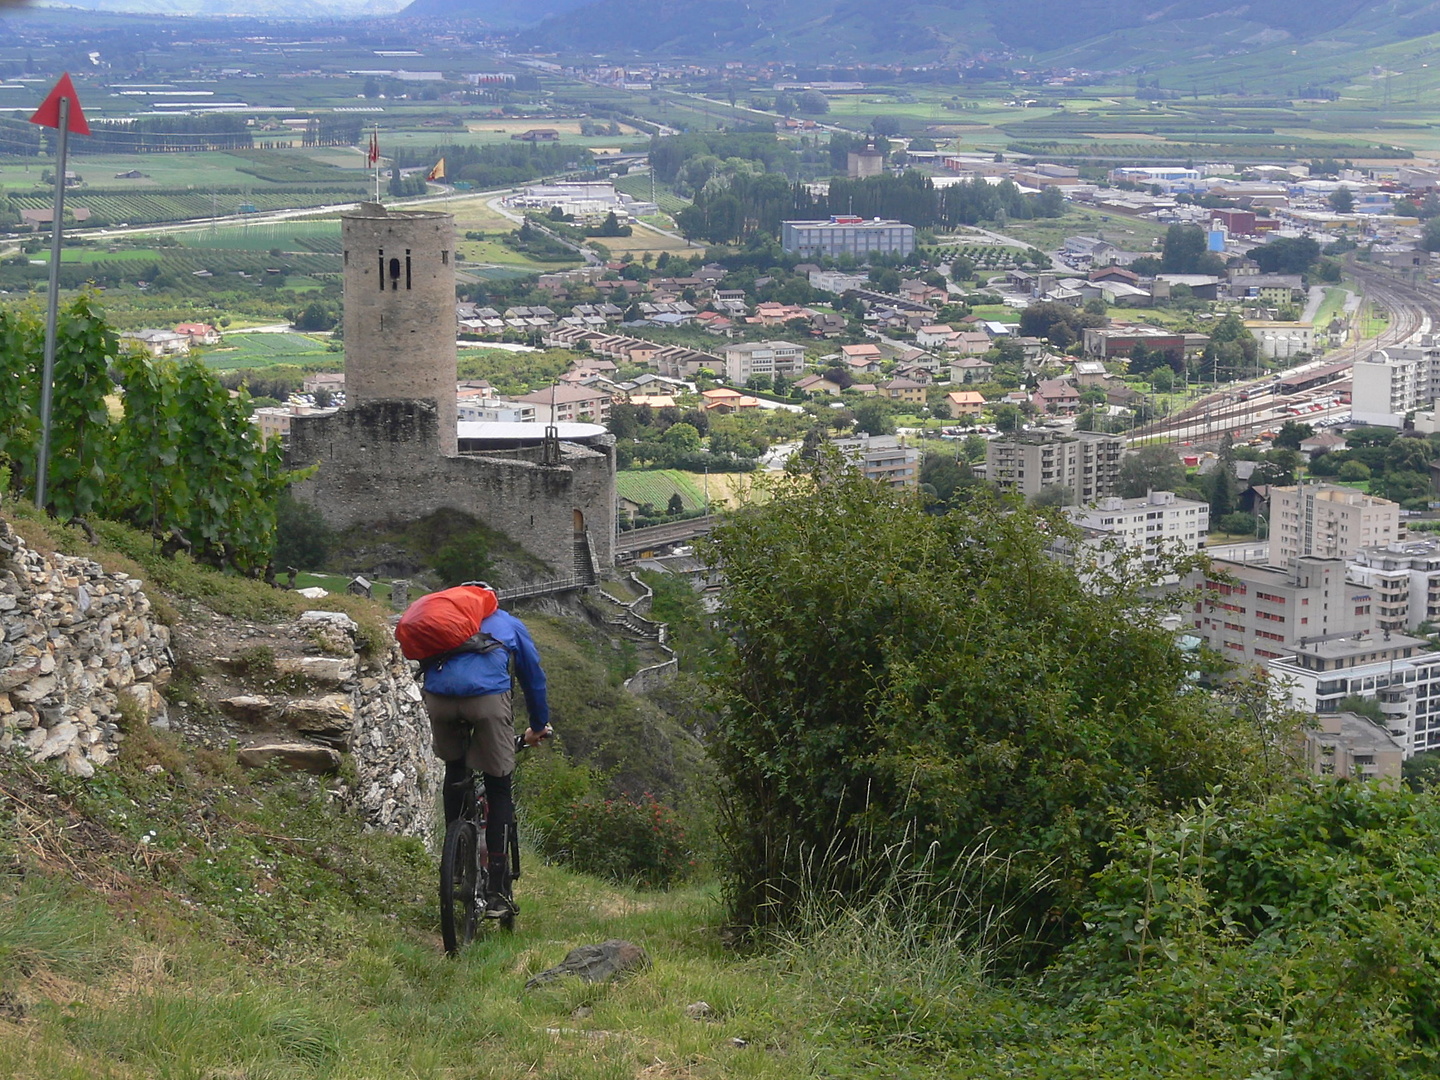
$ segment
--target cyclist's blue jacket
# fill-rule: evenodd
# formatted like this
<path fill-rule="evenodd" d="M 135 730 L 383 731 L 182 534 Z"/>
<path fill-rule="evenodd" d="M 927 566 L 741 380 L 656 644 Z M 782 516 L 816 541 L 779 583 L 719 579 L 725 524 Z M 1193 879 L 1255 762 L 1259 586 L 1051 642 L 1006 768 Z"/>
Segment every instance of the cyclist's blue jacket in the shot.
<path fill-rule="evenodd" d="M 450 697 L 466 697 L 509 692 L 512 688 L 510 662 L 512 658 L 523 692 L 532 731 L 542 732 L 549 723 L 546 679 L 537 650 L 523 623 L 502 609 L 483 619 L 480 629 L 498 642 L 502 646 L 485 653 L 463 652 L 451 655 L 436 664 L 422 664 L 424 690 L 430 693 Z"/>

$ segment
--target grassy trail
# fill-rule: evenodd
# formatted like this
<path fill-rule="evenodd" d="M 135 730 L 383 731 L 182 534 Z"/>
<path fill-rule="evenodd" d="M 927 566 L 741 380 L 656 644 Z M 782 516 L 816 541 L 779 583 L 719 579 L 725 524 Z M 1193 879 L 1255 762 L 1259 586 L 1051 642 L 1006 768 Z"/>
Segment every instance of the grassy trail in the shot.
<path fill-rule="evenodd" d="M 0 823 L 0 1075 L 25 1080 L 165 1078 L 371 1077 L 780 1077 L 806 1074 L 813 1052 L 792 992 L 769 963 L 747 959 L 722 944 L 719 893 L 704 884 L 664 893 L 633 892 L 531 860 L 516 891 L 523 910 L 513 934 L 491 927 L 454 961 L 439 949 L 432 858 L 413 843 L 361 832 L 313 781 L 277 776 L 255 784 L 206 758 L 195 772 L 176 746 L 156 740 L 113 777 L 83 787 L 23 764 L 0 766 L 8 811 Z M 645 946 L 651 967 L 622 984 L 592 987 L 571 979 L 526 991 L 527 977 L 559 962 L 572 947 L 619 937 Z M 686 1005 L 708 1002 L 709 1018 L 687 1017 Z"/>

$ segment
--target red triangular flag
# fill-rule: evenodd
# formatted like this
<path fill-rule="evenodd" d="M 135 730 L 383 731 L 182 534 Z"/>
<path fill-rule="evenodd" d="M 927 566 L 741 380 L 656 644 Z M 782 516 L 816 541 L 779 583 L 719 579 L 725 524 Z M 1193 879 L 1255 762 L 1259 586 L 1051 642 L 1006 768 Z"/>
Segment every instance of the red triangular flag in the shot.
<path fill-rule="evenodd" d="M 38 109 L 29 119 L 30 123 L 59 129 L 60 125 L 60 102 L 62 98 L 68 98 L 70 102 L 68 116 L 67 129 L 70 133 L 89 135 L 91 131 L 80 104 L 78 95 L 68 73 L 64 73 L 59 81 L 46 97 Z"/>

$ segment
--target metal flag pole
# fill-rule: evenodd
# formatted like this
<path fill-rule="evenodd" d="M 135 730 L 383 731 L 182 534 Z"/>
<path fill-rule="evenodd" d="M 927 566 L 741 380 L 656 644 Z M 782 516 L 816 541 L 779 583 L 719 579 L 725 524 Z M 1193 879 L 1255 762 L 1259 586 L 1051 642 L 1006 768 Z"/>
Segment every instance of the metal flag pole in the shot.
<path fill-rule="evenodd" d="M 56 178 L 52 228 L 52 236 L 47 303 L 46 329 L 41 386 L 41 435 L 37 466 L 35 501 L 37 507 L 42 509 L 46 506 L 49 451 L 58 312 L 59 275 L 61 252 L 69 118 L 71 100 L 67 95 L 59 98 L 59 115 Z"/>

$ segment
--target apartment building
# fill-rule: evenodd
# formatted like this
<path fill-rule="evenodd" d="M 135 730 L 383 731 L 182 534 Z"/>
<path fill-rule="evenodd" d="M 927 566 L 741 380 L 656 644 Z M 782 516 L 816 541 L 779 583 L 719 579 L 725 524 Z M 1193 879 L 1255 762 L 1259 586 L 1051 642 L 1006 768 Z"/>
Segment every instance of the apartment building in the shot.
<path fill-rule="evenodd" d="M 750 378 L 759 376 L 772 377 L 778 374 L 788 378 L 794 378 L 804 374 L 805 354 L 804 346 L 782 341 L 765 341 L 765 342 L 728 345 L 723 351 L 726 378 L 732 383 L 743 386 Z"/>
<path fill-rule="evenodd" d="M 1431 335 L 1422 335 L 1419 345 L 1387 348 L 1355 363 L 1353 370 L 1352 417 L 1358 423 L 1399 428 L 1403 425 L 1406 415 L 1413 411 L 1431 408 L 1440 396 L 1440 340 Z"/>
<path fill-rule="evenodd" d="M 1081 528 L 1098 534 L 1099 539 L 1115 538 L 1152 561 L 1162 554 L 1202 551 L 1208 529 L 1209 507 L 1206 503 L 1179 498 L 1171 491 L 1152 491 L 1147 496 L 1129 499 L 1114 497 L 1101 498 L 1092 506 L 1067 509 L 1067 515 Z"/>
<path fill-rule="evenodd" d="M 559 385 L 510 399 L 513 403 L 534 408 L 536 422 L 547 423 L 574 422 L 588 422 L 602 424 L 610 417 L 611 395 L 606 391 L 593 387 L 573 385 Z"/>
<path fill-rule="evenodd" d="M 908 255 L 915 249 L 915 226 L 894 220 L 868 219 L 856 216 L 842 215 L 831 217 L 828 221 L 806 220 L 782 222 L 781 242 L 784 251 L 810 256 L 836 256 L 847 254 L 862 258 L 871 253 Z"/>
<path fill-rule="evenodd" d="M 1293 567 L 1264 566 L 1216 560 L 1209 574 L 1197 571 L 1185 577 L 1184 587 L 1197 590 L 1190 616 L 1192 629 L 1206 644 L 1236 664 L 1261 665 L 1292 655 L 1295 645 L 1302 639 L 1356 634 L 1373 628 L 1373 594 L 1365 585 L 1348 581 L 1344 559 L 1301 557 Z"/>
<path fill-rule="evenodd" d="M 1270 661 L 1268 670 L 1287 688 L 1292 706 L 1322 716 L 1336 714 L 1344 698 L 1355 696 L 1376 701 L 1385 717 L 1386 730 L 1399 742 L 1406 757 L 1425 750 L 1440 749 L 1440 654 L 1427 639 L 1382 631 L 1303 640 L 1285 657 Z"/>
<path fill-rule="evenodd" d="M 1404 748 L 1398 739 L 1368 717 L 1349 712 L 1318 715 L 1318 727 L 1306 729 L 1301 735 L 1305 763 L 1314 775 L 1363 780 L 1377 780 L 1386 786 L 1398 787 L 1402 779 Z"/>
<path fill-rule="evenodd" d="M 989 440 L 986 453 L 986 478 L 1004 490 L 1030 498 L 1046 488 L 1064 486 L 1073 492 L 1072 502 L 1082 506 L 1114 494 L 1117 483 L 1120 461 L 1125 449 L 1124 437 L 1094 432 L 1064 432 L 1050 429 L 1017 432 Z"/>
<path fill-rule="evenodd" d="M 1271 488 L 1271 521 L 1270 562 L 1277 565 L 1290 565 L 1303 556 L 1347 559 L 1362 547 L 1391 544 L 1400 538 L 1399 504 L 1346 487 L 1324 484 L 1303 484 L 1293 487 Z"/>
<path fill-rule="evenodd" d="M 850 463 L 860 468 L 866 478 L 889 487 L 917 487 L 919 480 L 919 454 L 916 449 L 902 445 L 895 436 L 874 436 L 863 434 L 854 437 L 834 440 L 833 444 Z"/>
<path fill-rule="evenodd" d="M 1373 545 L 1360 548 L 1350 559 L 1349 574 L 1352 580 L 1369 586 L 1375 594 L 1377 628 L 1384 630 L 1413 630 L 1428 622 L 1440 621 L 1440 538 L 1424 538 L 1384 545 Z"/>

